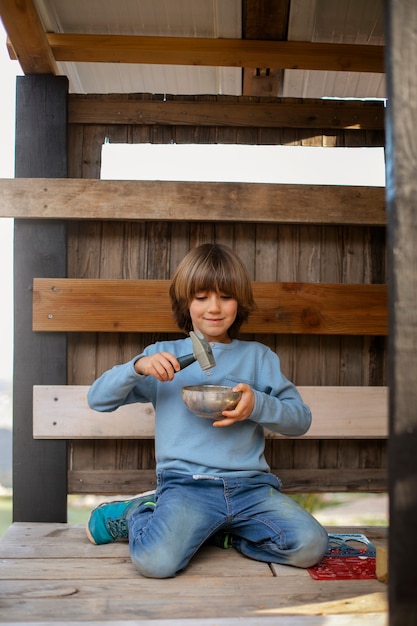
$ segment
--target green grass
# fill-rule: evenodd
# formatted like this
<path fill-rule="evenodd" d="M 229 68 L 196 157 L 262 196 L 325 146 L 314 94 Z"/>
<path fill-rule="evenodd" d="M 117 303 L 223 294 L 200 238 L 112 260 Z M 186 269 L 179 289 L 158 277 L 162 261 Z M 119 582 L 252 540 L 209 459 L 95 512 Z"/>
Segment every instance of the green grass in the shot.
<path fill-rule="evenodd" d="M 2 537 L 9 526 L 12 522 L 12 496 L 0 496 L 0 537 Z"/>

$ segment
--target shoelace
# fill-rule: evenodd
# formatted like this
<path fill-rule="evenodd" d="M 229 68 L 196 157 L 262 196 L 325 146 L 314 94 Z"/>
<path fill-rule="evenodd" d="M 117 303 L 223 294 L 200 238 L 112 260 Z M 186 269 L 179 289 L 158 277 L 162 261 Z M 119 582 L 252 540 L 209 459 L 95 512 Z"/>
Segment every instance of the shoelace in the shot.
<path fill-rule="evenodd" d="M 113 519 L 107 520 L 107 527 L 110 534 L 114 539 L 126 539 L 128 536 L 128 530 L 126 520 L 125 518 L 119 518 L 117 519 Z"/>

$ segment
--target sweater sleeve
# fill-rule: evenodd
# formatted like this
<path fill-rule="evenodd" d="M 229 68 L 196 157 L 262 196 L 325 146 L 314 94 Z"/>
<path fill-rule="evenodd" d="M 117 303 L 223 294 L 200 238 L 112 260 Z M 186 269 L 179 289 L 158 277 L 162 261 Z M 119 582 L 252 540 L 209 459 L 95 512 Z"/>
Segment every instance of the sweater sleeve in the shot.
<path fill-rule="evenodd" d="M 305 434 L 311 425 L 312 417 L 310 409 L 303 401 L 300 394 L 292 382 L 287 379 L 281 371 L 279 357 L 268 349 L 264 355 L 257 379 L 253 387 L 255 398 L 255 404 L 250 419 L 260 424 L 270 430 L 288 436 L 299 436 Z M 270 385 L 266 387 L 263 381 L 270 381 Z"/>
<path fill-rule="evenodd" d="M 149 376 L 144 376 L 137 373 L 134 368 L 134 362 L 141 357 L 137 356 L 125 364 L 117 365 L 103 374 L 93 383 L 88 392 L 87 397 L 88 403 L 91 408 L 97 411 L 106 412 L 110 412 L 125 404 L 129 404 L 139 402 L 149 402 L 154 400 L 154 378 Z"/>

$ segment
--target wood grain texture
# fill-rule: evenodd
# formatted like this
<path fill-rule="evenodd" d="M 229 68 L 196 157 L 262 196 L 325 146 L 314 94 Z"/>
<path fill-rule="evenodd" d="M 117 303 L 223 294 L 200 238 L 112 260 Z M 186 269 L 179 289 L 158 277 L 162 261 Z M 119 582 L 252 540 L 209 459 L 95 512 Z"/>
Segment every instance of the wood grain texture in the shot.
<path fill-rule="evenodd" d="M 239 67 L 266 67 L 336 71 L 384 72 L 384 46 L 372 45 L 286 41 L 268 41 L 216 38 L 105 35 L 95 34 L 79 34 L 47 33 L 46 38 L 52 50 L 56 61 L 62 61 L 116 63 L 193 65 Z"/>
<path fill-rule="evenodd" d="M 279 477 L 283 484 L 283 492 L 295 494 L 328 493 L 334 492 L 347 493 L 369 493 L 388 492 L 388 476 L 387 469 L 371 467 L 353 469 L 339 465 L 332 468 L 326 468 L 312 469 L 311 467 L 283 469 L 281 465 L 271 467 L 271 471 Z M 156 489 L 156 476 L 155 469 L 92 469 L 68 469 L 68 493 L 79 494 L 97 494 L 107 496 L 111 494 L 133 495 L 147 490 Z"/>
<path fill-rule="evenodd" d="M 33 296 L 33 330 L 52 332 L 60 331 L 105 332 L 152 332 L 179 333 L 172 316 L 168 293 L 169 282 L 164 280 L 72 279 L 41 279 L 34 279 Z M 252 283 L 257 309 L 241 329 L 243 333 L 373 335 L 385 335 L 387 331 L 386 285 L 362 285 L 291 283 Z"/>
<path fill-rule="evenodd" d="M 387 587 L 376 580 L 343 580 L 320 583 L 312 579 L 305 569 L 280 566 L 257 562 L 240 555 L 235 549 L 224 550 L 211 546 L 204 546 L 195 554 L 187 568 L 178 577 L 163 580 L 146 578 L 139 575 L 130 561 L 127 542 L 98 546 L 89 544 L 83 527 L 63 524 L 13 524 L 0 542 L 0 567 L 2 623 L 46 623 L 68 626 L 83 624 L 97 626 L 104 616 L 109 623 L 130 626 L 144 625 L 167 626 L 207 626 L 212 623 L 221 626 L 267 626 L 278 621 L 281 626 L 347 626 L 351 624 L 383 626 L 387 613 Z M 385 529 L 366 528 L 328 527 L 330 533 L 363 532 L 371 540 L 386 541 Z"/>
<path fill-rule="evenodd" d="M 35 4 L 32 0 L 21 2 L 17 0 L 0 0 L 0 14 L 10 45 L 12 58 L 17 58 L 25 75 L 38 74 L 53 74 L 57 75 L 61 73 L 58 68 L 52 51 L 47 40 L 46 34 Z"/>
<path fill-rule="evenodd" d="M 68 386 L 34 386 L 33 413 L 34 438 L 71 439 L 89 439 L 112 438 L 145 439 L 154 437 L 154 409 L 150 403 L 141 403 L 126 405 L 114 412 L 106 413 L 97 412 L 89 408 L 87 402 L 88 386 Z M 302 437 L 312 439 L 329 439 L 350 438 L 355 439 L 374 438 L 386 438 L 388 433 L 388 393 L 386 387 L 298 387 L 303 400 L 312 410 L 313 420 L 310 430 Z M 266 430 L 267 438 L 275 438 L 284 436 Z"/>
<path fill-rule="evenodd" d="M 168 96 L 163 100 L 145 100 L 143 95 L 89 95 L 70 94 L 68 102 L 68 120 L 70 124 L 151 125 L 197 126 L 203 128 L 209 126 L 219 126 L 251 128 L 297 128 L 369 130 L 384 130 L 384 103 L 317 100 L 288 98 L 246 98 L 213 100 L 207 101 L 202 100 L 192 101 Z M 252 78 L 251 85 L 256 80 Z"/>
<path fill-rule="evenodd" d="M 246 107 L 249 99 L 221 96 L 192 96 L 178 99 L 193 105 L 175 125 L 178 108 L 168 103 L 177 99 L 167 96 L 167 109 L 161 108 L 161 97 L 148 94 L 130 94 L 124 110 L 124 97 L 92 95 L 80 96 L 84 118 L 68 125 L 70 145 L 70 177 L 90 179 L 82 181 L 83 196 L 66 195 L 66 199 L 80 218 L 69 220 L 68 277 L 81 278 L 169 280 L 181 259 L 194 246 L 213 240 L 231 246 L 242 258 L 254 282 L 356 283 L 387 283 L 385 261 L 385 200 L 383 188 L 369 191 L 375 198 L 352 196 L 352 189 L 329 190 L 330 196 L 307 189 L 286 189 L 279 202 L 260 189 L 255 195 L 245 185 L 240 195 L 208 194 L 207 188 L 193 206 L 192 194 L 166 194 L 164 183 L 152 194 L 142 194 L 146 202 L 144 209 L 117 195 L 123 187 L 116 186 L 109 199 L 93 187 L 100 175 L 101 148 L 107 136 L 111 142 L 146 143 L 244 144 L 341 147 L 384 146 L 384 131 L 373 127 L 373 110 L 369 103 L 333 103 L 336 124 L 350 124 L 357 113 L 362 128 L 334 126 L 324 118 L 329 104 L 315 110 L 313 124 L 323 120 L 322 128 L 306 128 L 309 119 L 299 101 L 294 103 L 294 116 L 301 121 L 298 127 L 291 126 L 295 119 L 287 117 L 287 127 L 266 126 L 271 104 L 279 110 L 277 99 L 250 98 L 263 121 L 257 126 L 244 125 L 251 109 Z M 387 456 L 385 439 L 301 439 L 267 439 L 266 445 L 267 460 L 290 492 L 381 491 L 387 490 Z M 260 333 L 244 336 L 265 343 L 279 355 L 283 372 L 298 386 L 386 386 L 386 337 L 361 335 L 275 334 L 264 328 Z M 69 492 L 134 493 L 155 485 L 155 460 L 152 439 L 80 440 L 69 441 Z M 151 343 L 167 335 L 153 332 L 130 333 L 68 332 L 68 384 L 87 385 L 115 363 L 127 361 Z M 63 212 L 58 191 L 51 194 L 50 214 L 54 203 Z M 142 102 L 152 103 L 144 111 L 143 123 L 135 116 Z M 229 126 L 221 113 L 223 105 L 225 113 L 234 110 Z M 128 224 L 124 217 L 127 206 L 133 218 Z M 179 209 L 168 216 L 169 201 Z M 208 115 L 207 124 L 199 118 L 201 110 Z M 115 118 L 118 111 L 125 123 L 120 125 Z M 30 207 L 30 193 L 23 204 Z M 42 191 L 36 201 L 42 207 Z M 113 220 L 118 214 L 123 227 Z M 285 100 L 283 112 L 292 103 Z M 123 118 L 125 109 L 132 119 Z M 233 108 L 243 102 L 243 110 Z M 87 207 L 82 198 L 91 200 Z M 195 115 L 195 125 L 188 123 Z M 91 210 L 92 220 L 85 219 Z"/>
<path fill-rule="evenodd" d="M 165 221 L 221 222 L 332 224 L 363 224 L 384 225 L 386 220 L 384 188 L 374 187 L 216 182 L 132 181 L 93 180 L 77 179 L 2 179 L 0 187 L 0 217 L 21 218 L 83 220 L 89 219 L 104 220 Z M 94 153 L 87 163 L 99 172 L 98 156 Z"/>

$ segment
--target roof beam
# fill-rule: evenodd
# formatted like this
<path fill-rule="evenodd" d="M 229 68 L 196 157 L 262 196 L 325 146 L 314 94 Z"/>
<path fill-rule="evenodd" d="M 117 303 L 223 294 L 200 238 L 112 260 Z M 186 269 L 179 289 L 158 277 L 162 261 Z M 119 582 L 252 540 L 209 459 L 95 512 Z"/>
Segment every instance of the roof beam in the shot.
<path fill-rule="evenodd" d="M 384 73 L 384 46 L 323 43 L 229 39 L 194 38 L 81 34 L 50 34 L 45 35 L 57 61 L 78 62 L 91 62 L 185 65 L 244 67 L 274 67 L 290 69 L 371 72 Z"/>
<path fill-rule="evenodd" d="M 14 51 L 12 57 L 18 60 L 25 75 L 34 74 L 59 74 L 58 68 L 33 0 L 0 0 L 0 16 Z"/>
<path fill-rule="evenodd" d="M 33 0 L 0 0 L 0 15 L 9 38 L 10 57 L 19 60 L 24 74 L 59 73 L 56 61 L 189 65 L 261 68 L 275 68 L 334 71 L 384 72 L 384 47 L 380 46 L 284 41 L 139 36 L 45 33 L 44 29 Z"/>
<path fill-rule="evenodd" d="M 264 128 L 290 128 L 373 130 L 384 131 L 385 108 L 383 102 L 361 102 L 305 99 L 301 101 L 291 98 L 255 101 L 249 98 L 241 99 L 237 102 L 232 99 L 227 100 L 223 97 L 217 101 L 201 101 L 195 102 L 179 99 L 169 99 L 148 101 L 131 95 L 77 95 L 71 94 L 69 98 L 68 121 L 74 124 L 147 124 L 209 126 L 232 126 Z"/>
<path fill-rule="evenodd" d="M 243 39 L 256 40 L 282 41 L 287 40 L 289 9 L 290 11 L 290 0 L 243 0 L 244 14 Z M 250 96 L 277 96 L 282 92 L 283 69 L 269 66 L 262 68 L 243 68 L 243 95 Z"/>

